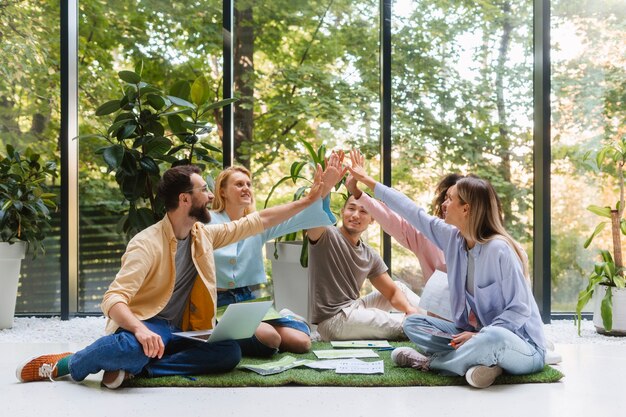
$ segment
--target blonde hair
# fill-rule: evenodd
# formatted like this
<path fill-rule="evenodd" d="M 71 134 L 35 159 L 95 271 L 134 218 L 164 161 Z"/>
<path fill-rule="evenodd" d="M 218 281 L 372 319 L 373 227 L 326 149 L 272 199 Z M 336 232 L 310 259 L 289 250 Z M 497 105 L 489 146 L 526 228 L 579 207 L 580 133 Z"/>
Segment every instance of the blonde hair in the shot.
<path fill-rule="evenodd" d="M 212 204 L 212 210 L 219 212 L 226 210 L 226 202 L 224 198 L 221 194 L 222 189 L 226 187 L 228 180 L 232 174 L 239 172 L 245 174 L 251 180 L 251 172 L 246 168 L 242 166 L 231 166 L 221 171 L 217 177 L 215 184 L 214 198 Z M 255 211 L 255 203 L 253 189 L 250 190 L 251 196 L 251 203 L 244 211 L 244 216 L 249 214 Z"/>
<path fill-rule="evenodd" d="M 509 234 L 504 227 L 500 201 L 492 185 L 488 181 L 475 177 L 470 176 L 457 180 L 457 193 L 462 203 L 469 203 L 469 214 L 467 230 L 470 239 L 480 243 L 484 243 L 497 238 L 504 240 L 515 252 L 521 264 L 525 278 L 530 284 L 530 278 L 528 262 L 528 258 L 525 252 L 521 247 Z"/>

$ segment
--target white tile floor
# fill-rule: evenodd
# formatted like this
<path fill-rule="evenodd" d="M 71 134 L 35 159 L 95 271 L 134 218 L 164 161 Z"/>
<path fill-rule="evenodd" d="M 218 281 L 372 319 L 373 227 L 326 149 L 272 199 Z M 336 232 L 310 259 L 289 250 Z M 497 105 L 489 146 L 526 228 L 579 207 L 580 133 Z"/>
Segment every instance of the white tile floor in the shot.
<path fill-rule="evenodd" d="M 556 344 L 557 351 L 563 355 L 563 362 L 558 368 L 566 375 L 559 383 L 494 386 L 482 391 L 464 387 L 357 388 L 299 387 L 255 388 L 173 388 L 121 389 L 113 392 L 99 386 L 100 375 L 95 375 L 80 384 L 66 381 L 19 384 L 15 377 L 15 366 L 23 360 L 39 354 L 72 350 L 82 347 L 65 344 L 0 343 L 0 403 L 3 416 L 169 416 L 293 416 L 298 417 L 319 416 L 438 416 L 478 416 L 482 417 L 620 415 L 623 407 L 617 403 L 603 400 L 607 391 L 622 391 L 626 372 L 626 350 L 623 346 L 607 345 L 582 345 Z"/>

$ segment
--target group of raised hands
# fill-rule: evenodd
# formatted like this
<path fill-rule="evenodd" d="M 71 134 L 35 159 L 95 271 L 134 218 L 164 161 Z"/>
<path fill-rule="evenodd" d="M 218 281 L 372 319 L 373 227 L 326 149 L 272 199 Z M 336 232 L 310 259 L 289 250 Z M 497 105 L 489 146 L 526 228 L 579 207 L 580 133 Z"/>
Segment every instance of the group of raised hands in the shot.
<path fill-rule="evenodd" d="M 332 151 L 331 155 L 326 159 L 326 167 L 323 171 L 320 164 L 318 164 L 314 179 L 309 195 L 311 197 L 325 197 L 347 172 L 349 172 L 345 185 L 349 192 L 357 198 L 361 196 L 361 191 L 357 188 L 357 183 L 361 182 L 373 190 L 376 181 L 367 174 L 364 167 L 365 158 L 358 149 L 352 149 L 349 154 L 350 163 L 346 163 L 344 150 Z"/>

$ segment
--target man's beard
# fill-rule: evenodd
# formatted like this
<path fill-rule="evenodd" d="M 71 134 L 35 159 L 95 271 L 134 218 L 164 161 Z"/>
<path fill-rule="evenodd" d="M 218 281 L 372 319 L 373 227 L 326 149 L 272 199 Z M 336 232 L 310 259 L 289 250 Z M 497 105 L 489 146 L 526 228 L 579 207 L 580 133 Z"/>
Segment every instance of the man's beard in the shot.
<path fill-rule="evenodd" d="M 209 223 L 211 219 L 210 213 L 208 209 L 204 206 L 192 206 L 189 210 L 188 216 L 195 218 L 198 221 L 204 223 Z"/>

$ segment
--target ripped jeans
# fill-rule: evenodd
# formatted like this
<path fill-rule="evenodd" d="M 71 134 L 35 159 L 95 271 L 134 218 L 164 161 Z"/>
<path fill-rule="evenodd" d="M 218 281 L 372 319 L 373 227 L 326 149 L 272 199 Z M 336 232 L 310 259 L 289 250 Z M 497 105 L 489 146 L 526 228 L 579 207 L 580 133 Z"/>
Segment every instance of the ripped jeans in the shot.
<path fill-rule="evenodd" d="M 526 341 L 507 329 L 496 326 L 485 326 L 478 333 L 457 349 L 448 345 L 449 339 L 433 335 L 425 331 L 439 330 L 451 334 L 456 334 L 464 332 L 452 323 L 445 320 L 427 316 L 413 315 L 406 318 L 403 328 L 405 333 L 418 347 L 423 353 L 431 357 L 430 368 L 443 374 L 452 375 L 464 375 L 469 368 L 476 365 L 483 365 L 487 366 L 498 365 L 507 373 L 515 375 L 529 374 L 542 370 L 544 366 L 544 352 L 532 343 Z"/>

